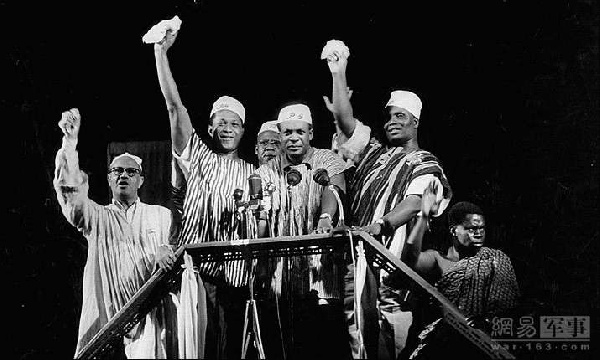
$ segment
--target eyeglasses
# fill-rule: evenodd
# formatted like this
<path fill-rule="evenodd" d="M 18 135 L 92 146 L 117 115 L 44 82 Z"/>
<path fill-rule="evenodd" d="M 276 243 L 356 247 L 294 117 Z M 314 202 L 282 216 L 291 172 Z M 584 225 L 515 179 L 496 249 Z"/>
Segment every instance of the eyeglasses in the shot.
<path fill-rule="evenodd" d="M 125 171 L 127 175 L 131 177 L 141 173 L 141 170 L 136 168 L 132 168 L 114 167 L 109 170 L 109 174 L 116 176 L 119 176 L 123 174 Z"/>
<path fill-rule="evenodd" d="M 269 139 L 265 140 L 259 141 L 259 145 L 264 146 L 271 145 L 276 146 L 280 146 L 281 142 L 280 140 L 276 140 L 272 139 L 268 140 Z"/>

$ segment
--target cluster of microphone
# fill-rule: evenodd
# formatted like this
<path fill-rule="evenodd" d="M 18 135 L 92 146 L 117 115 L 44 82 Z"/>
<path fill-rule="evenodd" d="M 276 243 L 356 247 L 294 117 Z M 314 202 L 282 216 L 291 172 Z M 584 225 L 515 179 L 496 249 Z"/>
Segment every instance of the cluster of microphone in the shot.
<path fill-rule="evenodd" d="M 266 209 L 265 205 L 271 205 L 268 198 L 274 189 L 271 183 L 267 184 L 267 192 L 263 191 L 262 179 L 259 175 L 253 174 L 248 178 L 249 190 L 249 201 L 246 202 L 242 201 L 244 191 L 241 189 L 235 189 L 233 196 L 238 210 L 245 209 L 256 211 L 262 210 L 270 210 L 270 206 Z M 290 166 L 285 166 L 284 171 L 287 185 L 292 187 L 298 185 L 302 180 L 302 173 L 298 170 Z M 314 170 L 313 179 L 317 184 L 324 186 L 330 186 L 330 179 L 327 170 L 322 168 Z M 312 169 L 310 164 L 304 163 L 302 165 L 306 166 L 308 170 Z"/>

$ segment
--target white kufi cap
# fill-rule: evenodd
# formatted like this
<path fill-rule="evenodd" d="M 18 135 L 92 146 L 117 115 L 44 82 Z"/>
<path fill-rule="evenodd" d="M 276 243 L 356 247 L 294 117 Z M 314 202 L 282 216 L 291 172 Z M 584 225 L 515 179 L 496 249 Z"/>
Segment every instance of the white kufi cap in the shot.
<path fill-rule="evenodd" d="M 118 155 L 114 157 L 111 163 L 111 165 L 114 164 L 115 161 L 123 157 L 128 157 L 135 161 L 141 170 L 142 170 L 142 159 L 139 157 L 135 155 L 125 152 L 125 153 Z"/>
<path fill-rule="evenodd" d="M 415 93 L 401 90 L 397 90 L 392 92 L 389 100 L 386 105 L 386 107 L 390 106 L 394 106 L 408 110 L 415 118 L 420 118 L 420 115 L 422 107 L 422 103 L 419 97 Z"/>
<path fill-rule="evenodd" d="M 211 117 L 217 112 L 221 110 L 229 110 L 237 114 L 240 118 L 243 124 L 245 121 L 245 109 L 243 105 L 239 101 L 232 97 L 228 96 L 220 96 L 214 103 L 211 111 L 209 117 Z"/>
<path fill-rule="evenodd" d="M 262 124 L 258 132 L 257 136 L 264 132 L 268 131 L 272 131 L 278 133 L 280 133 L 279 129 L 277 125 L 277 120 L 272 120 L 274 121 L 267 121 Z"/>
<path fill-rule="evenodd" d="M 303 104 L 294 104 L 285 107 L 281 110 L 278 116 L 277 123 L 281 123 L 287 121 L 297 120 L 306 122 L 312 125 L 312 120 L 311 113 L 309 107 Z"/>

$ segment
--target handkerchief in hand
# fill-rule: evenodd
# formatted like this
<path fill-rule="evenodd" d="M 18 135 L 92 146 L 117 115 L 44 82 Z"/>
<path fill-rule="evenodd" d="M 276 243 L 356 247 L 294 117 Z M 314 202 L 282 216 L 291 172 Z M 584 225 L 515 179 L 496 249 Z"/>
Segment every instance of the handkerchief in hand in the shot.
<path fill-rule="evenodd" d="M 321 58 L 321 59 L 325 59 L 332 55 L 336 50 L 339 54 L 340 54 L 346 57 L 346 58 L 349 57 L 349 48 L 345 45 L 343 41 L 335 40 L 329 40 L 324 47 L 322 51 Z"/>
<path fill-rule="evenodd" d="M 167 30 L 171 30 L 173 33 L 177 32 L 180 28 L 182 22 L 176 14 L 172 19 L 168 20 L 163 20 L 158 23 L 151 28 L 142 38 L 144 43 L 157 43 L 161 41 L 165 38 Z"/>

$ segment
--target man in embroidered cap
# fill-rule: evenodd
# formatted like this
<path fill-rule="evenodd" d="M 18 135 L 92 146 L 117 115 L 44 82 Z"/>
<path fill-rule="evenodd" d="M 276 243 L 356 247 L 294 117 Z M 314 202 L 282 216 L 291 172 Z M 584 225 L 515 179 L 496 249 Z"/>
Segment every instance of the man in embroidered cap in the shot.
<path fill-rule="evenodd" d="M 423 103 L 415 93 L 403 90 L 394 91 L 385 105 L 386 115 L 383 125 L 385 137 L 380 144 L 370 142 L 370 128 L 361 124 L 354 116 L 347 89 L 346 72 L 348 56 L 344 51 L 331 50 L 326 57 L 333 83 L 332 95 L 334 115 L 345 137 L 352 146 L 356 168 L 349 190 L 351 201 L 350 217 L 351 225 L 358 226 L 374 236 L 381 237 L 381 241 L 395 256 L 400 256 L 410 226 L 420 209 L 421 197 L 425 188 L 433 181 L 440 204 L 434 216 L 438 216 L 445 210 L 452 195 L 449 184 L 440 164 L 434 155 L 420 148 L 418 142 L 418 131 Z M 405 345 L 412 318 L 409 303 L 411 297 L 408 290 L 390 286 L 386 271 L 366 268 L 366 272 L 356 273 L 357 278 L 368 280 L 365 286 L 378 286 L 369 280 L 379 274 L 380 286 L 374 290 L 379 294 L 377 311 L 371 311 L 376 304 L 358 301 L 361 308 L 359 313 L 354 313 L 354 291 L 360 296 L 369 292 L 354 288 L 354 267 L 350 266 L 345 279 L 346 298 L 345 302 L 352 349 L 354 358 L 371 358 L 396 359 Z M 382 320 L 379 326 L 377 317 L 369 317 L 364 314 L 378 314 Z M 356 329 L 356 316 L 361 320 L 362 329 Z M 378 349 L 378 344 L 386 345 Z M 365 297 L 358 300 L 366 301 Z"/>
<path fill-rule="evenodd" d="M 280 149 L 281 144 L 279 128 L 276 119 L 272 121 L 267 121 L 262 124 L 257 135 L 257 139 L 255 149 L 255 153 L 257 156 L 259 166 L 264 164 L 270 160 L 276 157 Z"/>
<path fill-rule="evenodd" d="M 281 142 L 281 151 L 274 159 L 260 166 L 257 172 L 264 184 L 270 183 L 274 185 L 271 201 L 271 210 L 264 226 L 269 232 L 263 236 L 307 235 L 316 232 L 325 232 L 331 230 L 338 216 L 338 204 L 335 191 L 345 192 L 344 163 L 340 157 L 330 150 L 313 148 L 310 143 L 313 138 L 312 115 L 307 105 L 295 103 L 281 108 L 277 121 Z M 267 357 L 279 358 L 286 354 L 301 357 L 325 356 L 325 350 L 338 350 L 330 335 L 343 333 L 343 317 L 341 296 L 342 284 L 339 274 L 340 259 L 331 255 L 315 255 L 276 259 L 271 264 L 271 271 L 267 277 L 267 286 L 271 292 L 271 298 L 279 302 L 277 309 L 282 309 L 280 316 L 283 329 L 277 330 L 276 326 L 268 327 L 264 340 Z M 317 183 L 312 177 L 317 170 L 326 170 L 332 186 Z M 290 183 L 288 176 L 296 172 L 296 182 Z M 285 345 L 281 349 L 281 341 L 282 337 Z M 273 330 L 283 333 L 273 335 Z"/>
<path fill-rule="evenodd" d="M 300 172 L 302 178 L 299 184 L 295 185 L 294 189 L 302 189 L 305 193 L 310 189 L 316 192 L 311 199 L 314 203 L 306 204 L 307 197 L 303 202 L 296 203 L 298 209 L 309 206 L 311 216 L 306 217 L 292 229 L 287 230 L 298 235 L 309 233 L 313 231 L 328 231 L 332 228 L 333 218 L 336 214 L 338 205 L 335 197 L 329 187 L 317 184 L 313 179 L 313 173 L 318 169 L 326 169 L 330 179 L 330 183 L 345 192 L 345 184 L 343 176 L 343 162 L 330 150 L 313 148 L 310 143 L 313 138 L 312 116 L 309 107 L 303 104 L 297 103 L 282 108 L 275 123 L 280 133 L 281 145 L 281 151 L 276 157 L 274 162 L 270 162 L 259 167 L 257 172 L 261 177 L 264 173 L 263 181 L 273 180 L 273 183 L 287 184 L 285 175 L 289 170 L 294 169 Z M 287 186 L 277 188 L 277 195 L 285 195 Z M 312 207 L 320 207 L 322 211 L 318 212 Z"/>
<path fill-rule="evenodd" d="M 155 62 L 160 87 L 166 102 L 170 123 L 173 155 L 184 176 L 187 187 L 183 208 L 181 229 L 176 246 L 211 241 L 228 241 L 236 239 L 235 222 L 236 206 L 233 196 L 235 189 L 242 189 L 246 201 L 249 193 L 248 177 L 254 172 L 254 166 L 239 157 L 238 148 L 245 129 L 245 109 L 241 102 L 230 96 L 221 96 L 213 103 L 206 130 L 199 132 L 194 129 L 186 108 L 183 104 L 171 71 L 167 54 L 176 39 L 178 33 L 167 29 L 165 38 L 154 45 Z M 184 313 L 196 312 L 192 326 L 182 327 L 194 341 L 179 344 L 186 351 L 177 355 L 183 358 L 231 358 L 240 356 L 244 308 L 247 297 L 247 275 L 244 261 L 215 262 L 200 264 L 198 268 L 199 276 L 190 269 L 190 276 L 183 276 L 185 282 L 195 277 L 200 294 L 196 300 L 181 303 L 177 311 Z M 183 342 L 186 335 L 180 333 L 177 340 Z M 172 252 L 161 256 L 171 256 Z M 188 263 L 193 265 L 191 257 Z M 182 282 L 182 286 L 190 285 Z M 209 139 L 203 139 L 207 134 Z"/>
<path fill-rule="evenodd" d="M 127 152 L 115 157 L 110 164 L 107 180 L 112 192 L 112 204 L 101 206 L 88 197 L 88 176 L 80 170 L 76 147 L 82 117 L 76 108 L 63 113 L 58 124 L 63 133 L 62 146 L 57 152 L 54 185 L 62 212 L 68 222 L 81 231 L 87 241 L 88 253 L 83 278 L 83 302 L 79 326 L 76 356 L 101 328 L 114 316 L 151 276 L 157 265 L 163 267 L 174 259 L 165 259 L 165 263 L 157 264 L 156 255 L 160 248 L 167 247 L 171 221 L 171 212 L 163 206 L 145 204 L 139 200 L 138 191 L 144 181 L 142 170 L 142 159 Z M 165 329 L 160 308 L 155 308 L 124 337 L 125 353 L 128 358 L 166 358 L 165 342 L 161 334 Z"/>

